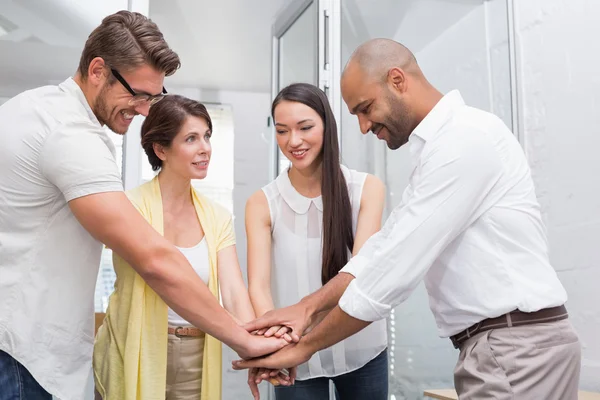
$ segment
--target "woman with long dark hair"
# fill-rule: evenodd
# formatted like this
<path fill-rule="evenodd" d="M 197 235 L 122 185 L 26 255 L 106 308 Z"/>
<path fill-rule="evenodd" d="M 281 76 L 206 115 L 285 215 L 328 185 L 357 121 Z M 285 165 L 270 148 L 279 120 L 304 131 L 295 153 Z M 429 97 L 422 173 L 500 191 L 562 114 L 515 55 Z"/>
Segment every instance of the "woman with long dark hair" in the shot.
<path fill-rule="evenodd" d="M 336 123 L 325 93 L 313 85 L 298 83 L 284 88 L 274 100 L 271 112 L 274 121 L 278 146 L 291 163 L 275 180 L 251 196 L 246 205 L 246 227 L 248 242 L 249 293 L 256 315 L 260 316 L 272 309 L 296 304 L 305 296 L 317 290 L 335 276 L 371 235 L 380 229 L 384 200 L 384 186 L 375 176 L 349 169 L 341 164 Z M 277 400 L 309 399 L 314 400 L 329 400 L 329 382 L 333 380 L 338 400 L 352 399 L 387 400 L 388 386 L 386 321 L 375 321 L 370 326 L 346 340 L 315 354 L 308 362 L 297 367 L 295 384 L 291 386 L 277 386 L 275 390 Z M 287 331 L 287 327 L 272 327 L 271 332 L 279 331 L 277 336 Z M 259 380 L 264 371 L 256 371 Z"/>

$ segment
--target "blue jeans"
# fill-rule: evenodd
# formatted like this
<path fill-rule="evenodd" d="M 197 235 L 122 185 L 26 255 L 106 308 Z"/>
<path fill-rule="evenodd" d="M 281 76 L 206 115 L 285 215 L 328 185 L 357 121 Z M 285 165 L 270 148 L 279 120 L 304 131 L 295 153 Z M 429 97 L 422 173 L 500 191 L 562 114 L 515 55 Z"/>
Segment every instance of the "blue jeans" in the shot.
<path fill-rule="evenodd" d="M 285 387 L 281 386 L 275 387 L 276 400 L 329 400 L 329 380 L 333 381 L 336 391 L 336 400 L 388 400 L 388 357 L 386 349 L 364 366 L 354 371 L 338 376 L 330 378 L 324 377 L 310 379 L 301 381 L 297 380 L 293 386 Z"/>
<path fill-rule="evenodd" d="M 52 396 L 40 386 L 25 367 L 24 367 L 8 354 L 0 350 L 0 400 L 52 400 Z"/>

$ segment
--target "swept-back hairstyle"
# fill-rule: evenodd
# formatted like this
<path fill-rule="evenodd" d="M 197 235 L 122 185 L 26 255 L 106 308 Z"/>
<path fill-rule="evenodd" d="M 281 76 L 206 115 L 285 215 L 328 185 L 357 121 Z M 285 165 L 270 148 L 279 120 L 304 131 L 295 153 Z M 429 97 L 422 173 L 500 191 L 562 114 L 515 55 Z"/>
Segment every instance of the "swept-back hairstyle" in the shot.
<path fill-rule="evenodd" d="M 84 80 L 87 79 L 89 65 L 94 58 L 101 57 L 111 67 L 121 72 L 130 71 L 142 65 L 147 64 L 168 76 L 172 75 L 180 66 L 180 60 L 177 54 L 169 47 L 157 25 L 145 16 L 139 13 L 122 10 L 104 18 L 101 24 L 89 35 L 81 55 L 78 70 Z"/>

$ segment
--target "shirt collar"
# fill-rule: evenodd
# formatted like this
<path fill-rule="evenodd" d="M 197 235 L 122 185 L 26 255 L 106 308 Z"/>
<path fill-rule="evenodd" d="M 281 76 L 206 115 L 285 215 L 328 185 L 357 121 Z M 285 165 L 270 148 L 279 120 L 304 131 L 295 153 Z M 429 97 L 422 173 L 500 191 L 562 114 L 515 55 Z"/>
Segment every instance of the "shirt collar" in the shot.
<path fill-rule="evenodd" d="M 426 141 L 433 139 L 441 128 L 448 120 L 454 111 L 466 104 L 458 90 L 454 90 L 444 95 L 440 100 L 412 132 L 411 136 L 415 135 Z"/>
<path fill-rule="evenodd" d="M 59 88 L 65 92 L 70 93 L 78 99 L 85 109 L 91 121 L 95 123 L 99 126 L 102 126 L 90 106 L 80 86 L 76 83 L 72 77 L 66 78 L 66 80 L 59 84 Z"/>
<path fill-rule="evenodd" d="M 323 208 L 322 195 L 314 198 L 308 198 L 300 194 L 293 186 L 289 178 L 288 172 L 290 168 L 286 168 L 276 179 L 276 184 L 279 191 L 284 200 L 296 214 L 301 215 L 307 213 L 310 207 L 311 203 L 314 203 L 316 207 L 319 211 L 323 212 Z"/>
<path fill-rule="evenodd" d="M 458 90 L 453 90 L 442 97 L 434 107 L 418 125 L 413 131 L 409 137 L 409 151 L 415 166 L 420 154 L 420 153 L 426 142 L 432 140 L 451 116 L 454 111 L 466 104 Z"/>

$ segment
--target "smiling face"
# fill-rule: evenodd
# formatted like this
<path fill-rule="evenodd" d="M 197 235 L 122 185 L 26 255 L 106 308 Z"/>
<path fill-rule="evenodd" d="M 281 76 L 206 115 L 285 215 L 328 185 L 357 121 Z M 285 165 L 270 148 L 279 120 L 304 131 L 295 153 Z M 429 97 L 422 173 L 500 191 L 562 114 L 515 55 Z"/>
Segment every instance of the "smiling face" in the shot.
<path fill-rule="evenodd" d="M 303 103 L 291 101 L 283 100 L 276 105 L 273 116 L 275 124 L 278 145 L 283 154 L 290 160 L 294 168 L 301 170 L 313 166 L 313 163 L 321 161 L 321 156 L 323 145 L 323 140 L 324 128 L 322 119 L 317 112 Z"/>
<path fill-rule="evenodd" d="M 186 179 L 204 179 L 207 175 L 208 168 L 212 151 L 210 140 L 212 133 L 205 119 L 200 117 L 192 116 L 187 116 L 181 128 L 168 147 L 163 147 L 157 144 L 154 145 L 154 150 L 156 154 L 162 162 L 162 169 Z"/>
<path fill-rule="evenodd" d="M 133 95 L 116 79 L 107 77 L 101 87 L 94 104 L 93 111 L 101 124 L 104 124 L 114 132 L 120 134 L 126 133 L 134 116 L 139 114 L 147 116 L 149 109 L 149 103 L 145 103 L 134 105 L 130 105 Z M 131 87 L 135 93 L 153 95 L 162 93 L 164 74 L 147 65 L 143 65 L 128 72 L 123 72 L 122 76 Z"/>
<path fill-rule="evenodd" d="M 389 72 L 387 79 L 383 80 L 375 80 L 366 76 L 362 70 L 357 65 L 349 65 L 344 72 L 341 83 L 342 96 L 351 113 L 358 117 L 360 128 L 363 134 L 371 132 L 381 140 L 385 140 L 390 149 L 397 149 L 406 143 L 416 124 L 410 105 L 409 97 L 405 89 L 405 81 L 398 82 L 398 76 L 389 76 L 403 73 L 397 69 Z"/>

